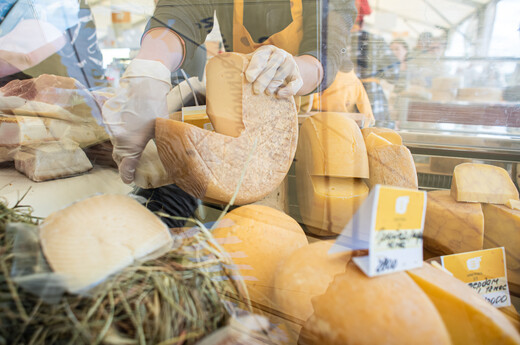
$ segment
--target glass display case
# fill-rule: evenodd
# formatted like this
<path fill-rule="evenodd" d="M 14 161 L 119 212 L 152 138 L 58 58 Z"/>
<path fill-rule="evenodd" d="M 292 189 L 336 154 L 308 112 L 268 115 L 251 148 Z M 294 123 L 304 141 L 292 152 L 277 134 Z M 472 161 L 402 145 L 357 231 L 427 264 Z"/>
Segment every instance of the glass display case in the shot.
<path fill-rule="evenodd" d="M 520 344 L 520 25 L 518 0 L 281 0 L 183 1 L 159 0 L 9 0 L 0 2 L 0 343 L 155 344 L 334 344 L 345 343 Z M 378 258 L 377 275 L 365 267 Z"/>

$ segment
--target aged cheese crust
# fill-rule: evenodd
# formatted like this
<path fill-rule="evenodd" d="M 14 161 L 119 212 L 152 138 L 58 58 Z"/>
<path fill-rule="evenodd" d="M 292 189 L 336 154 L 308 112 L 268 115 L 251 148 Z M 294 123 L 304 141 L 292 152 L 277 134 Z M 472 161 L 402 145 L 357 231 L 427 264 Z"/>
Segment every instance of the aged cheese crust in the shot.
<path fill-rule="evenodd" d="M 418 189 L 418 181 L 417 174 L 413 158 L 409 149 L 402 145 L 388 145 L 375 147 L 368 151 L 368 155 L 370 176 L 368 183 L 371 188 L 377 184 L 387 185 L 413 189 Z"/>
<path fill-rule="evenodd" d="M 243 123 L 245 128 L 237 138 L 208 131 L 188 124 L 166 119 L 156 119 L 156 142 L 160 159 L 172 180 L 180 187 L 197 198 L 224 203 L 228 203 L 239 186 L 240 180 L 244 171 L 243 179 L 234 204 L 246 204 L 261 200 L 281 183 L 289 169 L 295 154 L 298 132 L 296 108 L 293 99 L 279 99 L 264 94 L 254 95 L 251 84 L 242 82 Z M 243 62 L 248 63 L 244 55 Z M 213 100 L 208 99 L 208 104 Z"/>

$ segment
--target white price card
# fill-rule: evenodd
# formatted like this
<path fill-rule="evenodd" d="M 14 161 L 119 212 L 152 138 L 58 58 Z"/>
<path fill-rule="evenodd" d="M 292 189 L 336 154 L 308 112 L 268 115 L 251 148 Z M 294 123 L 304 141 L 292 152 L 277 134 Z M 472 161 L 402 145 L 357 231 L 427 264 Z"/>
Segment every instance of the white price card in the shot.
<path fill-rule="evenodd" d="M 423 243 L 422 238 L 426 206 L 426 192 L 390 186 L 376 185 L 352 219 L 339 236 L 330 251 L 332 253 L 352 250 L 369 249 L 369 256 L 359 257 L 354 257 L 353 261 L 370 277 L 409 269 L 422 266 L 423 258 Z"/>
<path fill-rule="evenodd" d="M 511 303 L 507 280 L 506 259 L 504 247 L 496 248 L 443 256 L 441 256 L 441 262 L 443 267 L 457 278 L 462 281 L 475 290 L 489 302 L 496 307 L 502 307 L 509 306 Z"/>

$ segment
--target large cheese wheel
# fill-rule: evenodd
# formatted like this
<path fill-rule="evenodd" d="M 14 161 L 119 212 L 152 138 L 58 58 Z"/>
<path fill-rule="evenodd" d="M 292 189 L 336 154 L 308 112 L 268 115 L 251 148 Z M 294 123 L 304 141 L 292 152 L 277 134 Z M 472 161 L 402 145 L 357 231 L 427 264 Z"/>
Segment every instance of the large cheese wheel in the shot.
<path fill-rule="evenodd" d="M 196 197 L 218 202 L 228 203 L 238 188 L 235 204 L 245 204 L 260 200 L 280 185 L 291 165 L 296 150 L 298 125 L 294 98 L 279 99 L 272 95 L 261 94 L 255 95 L 251 84 L 246 82 L 244 72 L 248 61 L 245 55 L 229 53 L 214 58 L 231 60 L 229 73 L 238 73 L 241 77 L 241 94 L 236 96 L 242 101 L 242 120 L 244 129 L 237 138 L 209 131 L 188 124 L 167 119 L 157 119 L 156 124 L 156 142 L 160 159 L 172 180 L 180 187 Z M 208 92 L 208 104 L 219 100 L 219 92 Z M 212 75 L 211 69 L 221 65 L 209 62 L 207 68 L 208 76 Z M 214 118 L 212 122 L 219 120 Z M 224 87 L 223 93 L 227 92 Z"/>
<path fill-rule="evenodd" d="M 222 246 L 229 254 L 239 269 L 248 289 L 251 300 L 266 306 L 272 306 L 275 272 L 279 263 L 299 248 L 308 244 L 307 239 L 300 225 L 293 219 L 284 213 L 269 207 L 260 205 L 247 205 L 235 209 L 227 214 L 223 219 L 234 222 L 232 226 L 220 227 L 214 230 L 213 235 Z"/>
<path fill-rule="evenodd" d="M 131 264 L 136 260 L 143 259 L 153 254 L 159 254 L 169 250 L 172 244 L 172 239 L 166 225 L 156 216 L 132 198 L 121 195 L 99 195 L 78 202 L 64 209 L 51 214 L 45 219 L 40 227 L 40 238 L 43 252 L 52 270 L 63 277 L 68 290 L 72 292 L 78 292 L 91 287 L 102 281 L 111 275 Z"/>
<path fill-rule="evenodd" d="M 401 272 L 369 278 L 351 261 L 347 266 L 345 273 L 336 275 L 333 281 L 324 294 L 313 299 L 314 313 L 305 324 L 301 334 L 299 344 L 304 345 L 340 345 L 347 344 L 366 345 L 383 344 L 389 345 L 444 344 L 450 344 L 450 339 L 446 327 L 431 301 L 406 273 Z"/>
<path fill-rule="evenodd" d="M 478 344 L 484 345 L 499 344 L 520 344 L 520 334 L 503 314 L 485 300 L 475 291 L 459 280 L 440 270 L 435 268 L 428 264 L 424 264 L 423 267 L 408 271 L 408 273 L 427 295 L 434 304 L 441 316 L 449 332 L 453 345 Z"/>
<path fill-rule="evenodd" d="M 455 201 L 451 196 L 449 190 L 443 190 L 441 191 L 431 191 L 427 193 L 428 200 L 423 233 L 424 247 L 432 253 L 439 255 L 444 255 L 479 250 L 483 248 L 484 228 L 484 218 L 481 205 L 477 203 L 464 203 Z"/>
<path fill-rule="evenodd" d="M 503 204 L 507 203 L 510 199 L 519 200 L 519 193 L 510 176 L 505 169 L 491 165 L 472 163 L 464 163 L 456 166 L 453 172 L 453 177 L 451 187 L 451 194 L 457 201 L 472 202 Z"/>
<path fill-rule="evenodd" d="M 346 252 L 334 254 L 328 253 L 334 242 L 333 240 L 315 242 L 307 246 L 300 248 L 295 251 L 281 263 L 276 272 L 274 282 L 274 300 L 277 310 L 296 318 L 301 321 L 305 321 L 310 317 L 313 312 L 311 298 L 320 295 L 324 293 L 336 274 L 344 272 L 348 263 L 351 258 L 351 252 Z"/>

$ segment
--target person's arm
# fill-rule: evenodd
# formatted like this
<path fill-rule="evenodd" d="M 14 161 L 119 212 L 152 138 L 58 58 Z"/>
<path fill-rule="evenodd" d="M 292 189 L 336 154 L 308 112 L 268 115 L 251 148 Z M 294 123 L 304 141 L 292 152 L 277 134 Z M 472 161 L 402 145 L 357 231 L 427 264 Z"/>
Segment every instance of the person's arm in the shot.
<path fill-rule="evenodd" d="M 165 65 L 172 72 L 179 68 L 184 60 L 185 56 L 185 44 L 183 39 L 173 31 L 167 28 L 156 28 L 147 32 L 143 37 L 140 50 L 136 57 L 138 59 L 158 61 Z"/>
<path fill-rule="evenodd" d="M 315 57 L 311 55 L 302 55 L 294 58 L 298 67 L 301 76 L 303 81 L 303 85 L 295 95 L 306 95 L 310 93 L 318 87 L 322 81 L 323 77 L 323 67 L 319 60 Z"/>

